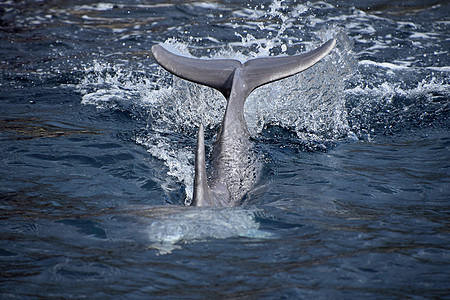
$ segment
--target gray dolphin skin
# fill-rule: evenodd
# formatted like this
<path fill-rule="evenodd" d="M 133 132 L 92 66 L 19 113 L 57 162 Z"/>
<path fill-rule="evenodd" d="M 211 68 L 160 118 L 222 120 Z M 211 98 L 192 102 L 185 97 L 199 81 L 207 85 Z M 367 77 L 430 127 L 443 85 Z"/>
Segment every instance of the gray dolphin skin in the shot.
<path fill-rule="evenodd" d="M 153 45 L 152 50 L 155 59 L 164 69 L 177 76 L 190 81 L 211 87 L 221 92 L 227 100 L 226 110 L 211 155 L 210 173 L 207 173 L 206 165 L 203 124 L 199 128 L 195 158 L 195 167 L 194 188 L 192 206 L 208 206 L 219 207 L 240 205 L 244 197 L 251 189 L 258 177 L 260 169 L 259 163 L 252 150 L 250 136 L 244 116 L 244 103 L 249 94 L 258 87 L 299 73 L 311 67 L 327 55 L 335 47 L 336 39 L 331 39 L 321 46 L 309 52 L 294 56 L 272 57 L 251 59 L 244 63 L 233 59 L 199 59 L 182 56 L 172 53 L 160 45 Z"/>

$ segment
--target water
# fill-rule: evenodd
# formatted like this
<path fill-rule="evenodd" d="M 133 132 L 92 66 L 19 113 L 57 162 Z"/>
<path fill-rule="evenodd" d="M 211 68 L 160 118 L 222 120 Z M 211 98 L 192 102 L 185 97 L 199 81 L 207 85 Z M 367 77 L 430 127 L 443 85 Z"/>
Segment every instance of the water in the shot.
<path fill-rule="evenodd" d="M 197 2 L 146 1 L 111 2 L 73 1 L 5 1 L 0 4 L 0 137 L 1 157 L 0 298 L 286 298 L 348 299 L 353 298 L 446 298 L 450 297 L 449 188 L 450 161 L 449 108 L 449 4 L 444 1 L 411 1 L 407 3 L 383 1 L 270 1 L 235 1 Z M 226 103 L 217 92 L 174 78 L 158 67 L 149 51 L 152 44 L 164 42 L 183 54 L 201 57 L 236 57 L 242 60 L 260 56 L 294 54 L 316 47 L 333 36 L 339 41 L 335 50 L 325 60 L 301 75 L 256 90 L 246 102 L 246 117 L 258 155 L 264 163 L 263 174 L 245 200 L 246 206 L 230 209 L 202 209 L 183 207 L 191 198 L 196 130 L 201 121 L 205 126 L 209 152 Z"/>

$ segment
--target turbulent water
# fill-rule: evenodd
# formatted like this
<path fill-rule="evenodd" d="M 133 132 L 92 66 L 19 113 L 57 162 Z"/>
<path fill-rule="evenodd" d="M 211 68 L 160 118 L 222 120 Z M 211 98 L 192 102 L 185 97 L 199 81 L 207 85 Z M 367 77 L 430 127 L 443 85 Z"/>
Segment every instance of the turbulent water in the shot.
<path fill-rule="evenodd" d="M 450 238 L 449 234 L 450 188 L 450 85 L 450 5 L 445 1 L 247 1 L 175 1 L 1 1 L 0 6 L 0 210 L 0 298 L 294 298 L 342 299 L 363 298 L 450 298 Z M 337 39 L 337 47 L 322 61 L 302 74 L 256 89 L 246 102 L 245 115 L 256 154 L 264 165 L 256 186 L 244 197 L 244 206 L 227 209 L 186 208 L 192 197 L 194 147 L 199 123 L 205 124 L 208 154 L 224 112 L 225 100 L 218 92 L 171 76 L 157 65 L 149 48 L 159 42 L 184 55 L 207 58 L 236 58 L 243 61 L 256 57 L 290 55 L 314 49 L 332 37 Z"/>

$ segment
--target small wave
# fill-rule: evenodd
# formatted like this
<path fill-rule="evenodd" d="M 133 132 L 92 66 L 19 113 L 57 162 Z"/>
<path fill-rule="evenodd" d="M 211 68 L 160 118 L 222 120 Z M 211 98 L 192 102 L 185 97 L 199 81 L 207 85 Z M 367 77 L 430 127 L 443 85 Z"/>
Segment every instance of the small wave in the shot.
<path fill-rule="evenodd" d="M 450 66 L 445 66 L 441 67 L 428 67 L 426 68 L 434 71 L 445 72 L 450 72 Z"/>
<path fill-rule="evenodd" d="M 379 67 L 384 68 L 386 68 L 394 70 L 405 70 L 409 68 L 406 66 L 397 65 L 392 63 L 385 62 L 381 62 L 381 63 L 368 60 L 363 60 L 358 62 L 361 65 L 370 65 Z"/>
<path fill-rule="evenodd" d="M 434 35 L 438 35 L 436 33 L 428 32 L 411 32 L 410 38 L 413 39 L 437 39 L 439 38 Z"/>

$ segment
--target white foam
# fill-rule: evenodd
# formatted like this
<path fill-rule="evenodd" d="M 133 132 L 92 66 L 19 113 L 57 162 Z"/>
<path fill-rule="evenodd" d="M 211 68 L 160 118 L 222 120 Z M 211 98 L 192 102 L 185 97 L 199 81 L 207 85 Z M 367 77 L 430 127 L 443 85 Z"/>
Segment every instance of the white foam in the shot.
<path fill-rule="evenodd" d="M 441 67 L 428 67 L 426 68 L 432 70 L 436 71 L 445 72 L 450 72 L 450 66 L 445 66 Z"/>
<path fill-rule="evenodd" d="M 191 5 L 199 8 L 213 10 L 221 9 L 222 8 L 218 3 L 208 2 L 194 2 L 189 5 Z"/>
<path fill-rule="evenodd" d="M 413 88 L 403 88 L 400 83 L 394 83 L 384 82 L 375 86 L 357 86 L 351 89 L 347 89 L 346 93 L 360 96 L 363 99 L 369 99 L 374 102 L 389 102 L 396 96 L 402 95 L 403 97 L 412 98 L 419 96 L 425 96 L 431 99 L 436 93 L 450 96 L 450 85 L 442 82 L 435 78 L 430 79 L 432 80 L 423 80 L 417 84 L 417 86 Z"/>
<path fill-rule="evenodd" d="M 434 35 L 438 35 L 436 33 L 428 32 L 412 32 L 410 36 L 411 39 L 437 39 L 439 38 Z"/>
<path fill-rule="evenodd" d="M 386 62 L 381 62 L 381 63 L 368 60 L 362 60 L 358 62 L 361 65 L 371 65 L 383 68 L 386 68 L 394 70 L 404 70 L 409 68 L 406 66 L 398 65 Z"/>
<path fill-rule="evenodd" d="M 114 8 L 115 4 L 111 3 L 104 3 L 100 2 L 90 5 L 80 5 L 75 7 L 76 10 L 92 10 L 103 11 L 110 10 Z"/>
<path fill-rule="evenodd" d="M 158 4 L 124 4 L 118 3 L 98 2 L 100 3 L 90 4 L 78 5 L 73 8 L 76 10 L 88 10 L 101 11 L 105 11 L 113 9 L 116 7 L 123 9 L 126 7 L 148 8 L 161 8 L 173 6 L 175 4 L 164 4 L 166 3 Z"/>
<path fill-rule="evenodd" d="M 193 177 L 194 169 L 193 164 L 194 154 L 193 149 L 188 149 L 180 147 L 168 139 L 158 134 L 155 133 L 150 136 L 137 136 L 135 140 L 137 144 L 145 146 L 153 157 L 157 158 L 163 161 L 168 168 L 168 175 L 172 176 L 185 185 L 186 195 L 186 204 L 190 203 L 192 199 L 193 189 Z M 162 188 L 168 193 L 173 192 L 163 184 Z"/>

